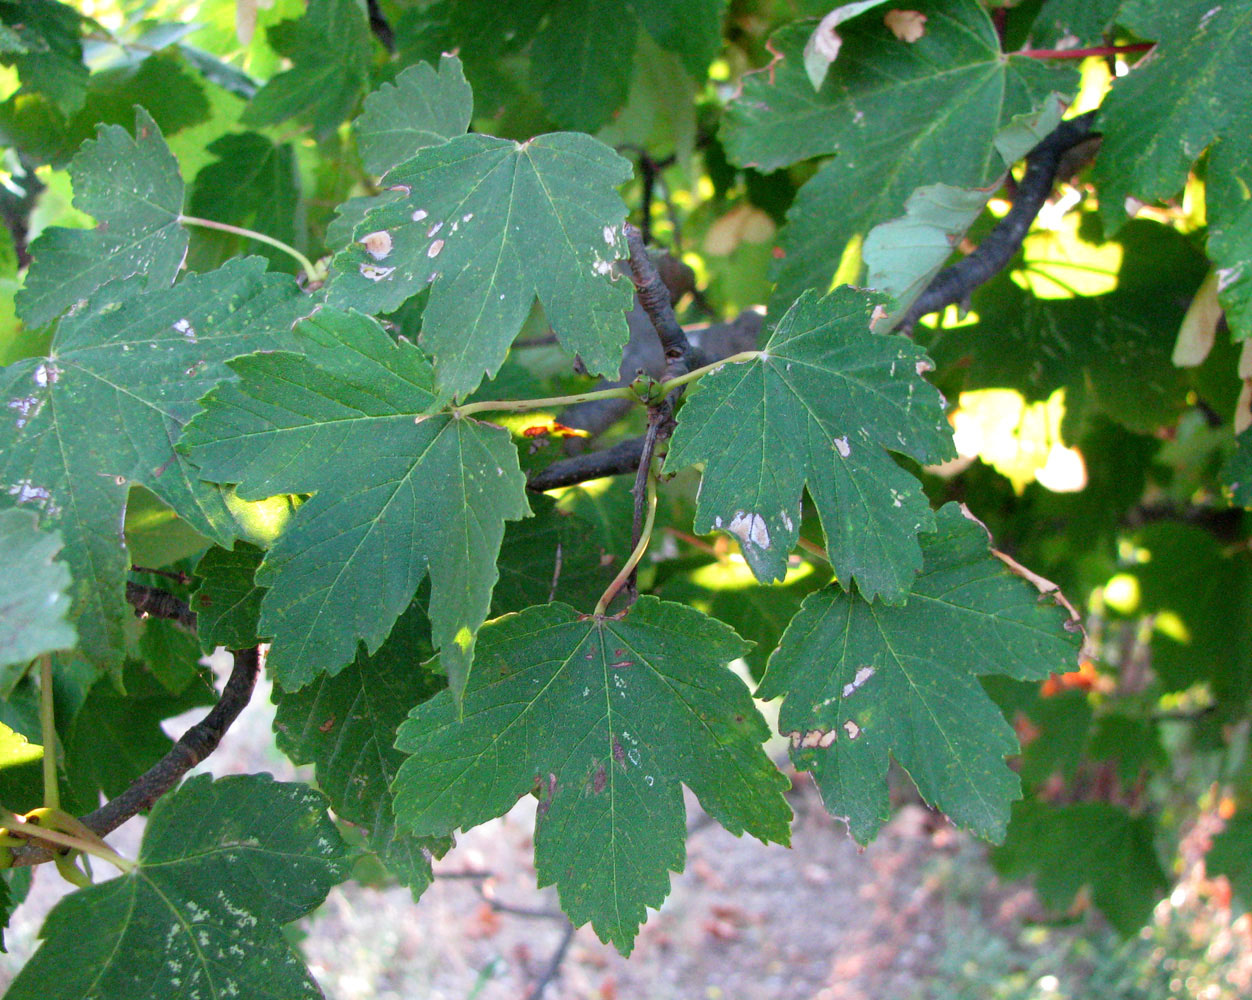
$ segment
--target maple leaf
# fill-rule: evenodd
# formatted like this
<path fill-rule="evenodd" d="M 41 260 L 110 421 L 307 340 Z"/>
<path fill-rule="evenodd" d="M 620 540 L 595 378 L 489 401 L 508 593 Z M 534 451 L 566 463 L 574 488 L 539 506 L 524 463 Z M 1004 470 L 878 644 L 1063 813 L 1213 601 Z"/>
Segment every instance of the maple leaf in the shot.
<path fill-rule="evenodd" d="M 472 133 L 423 150 L 385 175 L 384 183 L 405 193 L 398 200 L 372 208 L 355 230 L 356 242 L 334 258 L 335 273 L 328 292 L 330 304 L 375 313 L 392 311 L 429 283 L 432 291 L 422 317 L 421 344 L 433 355 L 440 398 L 463 397 L 499 369 L 536 296 L 563 346 L 580 355 L 589 371 L 616 378 L 628 332 L 625 319 L 632 295 L 630 281 L 612 281 L 612 261 L 627 256 L 622 227 L 626 210 L 614 187 L 630 178 L 630 163 L 587 135 L 557 132 L 520 143 Z"/>
<path fill-rule="evenodd" d="M 278 747 L 296 764 L 315 764 L 318 787 L 329 797 L 337 816 L 364 829 L 367 844 L 417 898 L 432 880 L 430 855 L 442 855 L 451 845 L 451 838 L 420 838 L 396 829 L 389 788 L 405 758 L 394 746 L 396 731 L 412 706 L 422 702 L 444 686 L 443 678 L 416 666 L 432 657 L 429 622 L 417 602 L 399 618 L 383 645 L 373 655 L 360 651 L 351 665 L 332 677 L 325 674 L 296 692 L 277 691 L 274 726 Z"/>
<path fill-rule="evenodd" d="M 1191 0 L 1165 5 L 1133 0 L 1118 11 L 1117 22 L 1140 37 L 1159 41 L 1152 53 L 1129 72 L 1115 80 L 1111 92 L 1101 105 L 1097 127 L 1104 137 L 1092 172 L 1100 193 L 1100 214 L 1110 234 L 1127 221 L 1126 199 L 1131 196 L 1143 201 L 1155 201 L 1175 195 L 1184 185 L 1189 169 L 1205 148 L 1237 122 L 1252 96 L 1252 75 L 1245 70 L 1252 65 L 1252 8 L 1242 4 L 1216 4 L 1203 0 Z M 1162 93 L 1172 95 L 1163 107 L 1160 97 Z"/>
<path fill-rule="evenodd" d="M 720 530 L 737 537 L 752 571 L 764 582 L 783 578 L 799 533 L 801 494 L 806 484 L 820 515 L 832 567 L 846 587 L 855 579 L 864 596 L 902 600 L 921 561 L 917 532 L 933 530 L 933 516 L 917 481 L 895 463 L 886 450 L 900 451 L 924 462 L 939 462 L 955 455 L 938 392 L 920 377 L 931 366 L 922 350 L 904 337 L 871 333 L 869 325 L 874 299 L 843 286 L 822 299 L 812 290 L 797 300 L 777 324 L 758 360 L 726 366 L 703 377 L 680 412 L 666 465 L 670 470 L 702 461 L 705 466 L 694 519 L 697 532 Z"/>
<path fill-rule="evenodd" d="M 779 716 L 779 730 L 791 734 L 795 766 L 812 772 L 828 811 L 846 817 L 852 835 L 863 844 L 873 838 L 888 815 L 887 774 L 889 756 L 909 772 L 924 799 L 958 824 L 994 841 L 1003 838 L 1011 800 L 1020 796 L 1019 780 L 1003 759 L 1018 749 L 1013 730 L 979 684 L 979 675 L 998 674 L 1022 680 L 1043 679 L 1075 657 L 1080 637 L 1065 631 L 1066 611 L 1041 599 L 1033 585 L 1016 578 L 988 551 L 986 530 L 951 503 L 936 513 L 937 534 L 922 538 L 924 565 L 904 606 L 883 606 L 829 586 L 807 598 L 771 657 L 757 697 L 785 697 Z"/>
<path fill-rule="evenodd" d="M 3 500 L 39 510 L 42 523 L 57 528 L 67 544 L 63 560 L 73 574 L 74 611 L 82 652 L 100 667 L 121 665 L 123 624 L 132 617 L 122 592 L 129 561 L 120 529 L 128 488 L 135 483 L 152 491 L 200 534 L 229 545 L 238 528 L 220 490 L 210 485 L 172 448 L 183 423 L 196 411 L 196 400 L 229 373 L 224 360 L 251 350 L 293 347 L 289 328 L 313 306 L 289 276 L 264 274 L 264 260 L 251 258 L 155 291 L 140 293 L 141 277 L 100 289 L 86 308 L 61 320 L 47 357 L 24 359 L 0 371 L 0 395 L 6 416 L 0 460 Z"/>
<path fill-rule="evenodd" d="M 647 906 L 658 907 L 668 891 L 669 872 L 683 869 L 686 834 L 682 783 L 695 793 L 705 810 L 729 830 L 786 844 L 790 811 L 781 795 L 787 783 L 760 747 L 768 732 L 744 685 L 725 665 L 748 648 L 730 628 L 684 606 L 644 596 L 620 619 L 588 617 L 561 603 L 534 607 L 490 622 L 480 635 L 476 666 L 464 694 L 461 719 L 451 696 L 444 693 L 415 708 L 400 728 L 396 747 L 410 755 L 394 782 L 396 821 L 420 834 L 441 835 L 502 815 L 524 794 L 535 789 L 541 797 L 534 844 L 539 885 L 556 883 L 566 912 L 577 925 L 590 920 L 601 938 L 628 953 Z"/>
<path fill-rule="evenodd" d="M 309 0 L 306 15 L 298 20 L 284 22 L 269 29 L 268 38 L 273 48 L 291 61 L 291 68 L 275 75 L 258 91 L 243 116 L 244 123 L 261 126 L 275 124 L 300 116 L 312 123 L 314 134 L 320 139 L 328 138 L 351 113 L 367 83 L 371 56 L 371 39 L 365 12 L 359 0 Z"/>
<path fill-rule="evenodd" d="M 141 108 L 135 108 L 135 139 L 121 125 L 100 126 L 95 140 L 85 142 L 69 166 L 74 188 L 74 206 L 97 219 L 96 228 L 88 230 L 53 227 L 46 230 L 31 244 L 32 263 L 23 289 L 16 294 L 17 311 L 27 326 L 42 326 L 110 281 L 141 275 L 148 291 L 172 284 L 186 252 L 188 238 L 179 221 L 184 191 L 177 164 L 153 119 Z"/>
<path fill-rule="evenodd" d="M 776 301 L 786 304 L 807 287 L 827 288 L 849 240 L 902 213 L 908 196 L 920 186 L 939 183 L 966 188 L 985 186 L 1004 170 L 993 138 L 1012 119 L 1042 105 L 1049 92 L 1070 93 L 1078 82 L 1074 70 L 1003 53 L 988 13 L 974 0 L 930 0 L 909 5 L 927 18 L 925 35 L 911 45 L 898 39 L 878 17 L 857 18 L 841 26 L 843 45 L 822 86 L 816 93 L 804 68 L 803 49 L 814 25 L 808 21 L 785 27 L 771 39 L 779 56 L 769 71 L 746 76 L 741 96 L 729 105 L 722 137 L 732 161 L 768 171 L 815 156 L 835 154 L 799 191 L 779 240 L 784 255 L 777 269 Z"/>
<path fill-rule="evenodd" d="M 372 173 L 383 174 L 427 146 L 437 145 L 466 132 L 473 109 L 473 95 L 458 58 L 444 54 L 437 70 L 423 62 L 409 67 L 397 76 L 394 83 L 385 83 L 366 98 L 361 115 L 354 122 L 353 127 L 365 166 Z"/>
<path fill-rule="evenodd" d="M 1001 874 L 1018 879 L 1032 874 L 1041 902 L 1060 912 L 1070 907 L 1082 886 L 1090 886 L 1093 901 L 1117 930 L 1129 938 L 1151 918 L 1153 906 L 1171 883 L 1162 869 L 1155 845 L 1156 823 L 1150 815 L 1133 816 L 1121 807 L 1097 801 L 1058 806 L 1040 802 L 1016 803 L 1006 842 L 992 852 L 992 863 Z"/>
<path fill-rule="evenodd" d="M 25 663 L 42 653 L 71 648 L 76 644 L 76 631 L 66 620 L 71 601 L 67 593 L 72 581 L 65 563 L 53 561 L 62 547 L 59 533 L 39 531 L 37 516 L 34 511 L 0 510 L 0 550 L 5 553 L 6 572 L 0 578 L 0 666 Z"/>
<path fill-rule="evenodd" d="M 359 639 L 375 652 L 429 570 L 432 585 L 430 612 L 435 641 L 454 687 L 463 686 L 473 655 L 474 635 L 488 613 L 505 521 L 528 516 L 524 480 L 511 439 L 502 428 L 448 414 L 428 415 L 437 402 L 430 363 L 410 342 L 394 341 L 370 317 L 324 308 L 295 329 L 303 355 L 276 352 L 235 359 L 229 366 L 240 378 L 203 399 L 205 411 L 190 423 L 181 442 L 207 480 L 235 484 L 244 499 L 260 499 L 282 493 L 313 493 L 266 555 L 255 581 L 268 589 L 261 602 L 260 633 L 274 639 L 267 661 L 282 687 L 295 690 L 325 671 L 335 674 L 353 659 Z"/>
<path fill-rule="evenodd" d="M 253 581 L 265 551 L 245 541 L 237 541 L 232 550 L 215 546 L 205 553 L 196 566 L 195 575 L 202 581 L 189 603 L 196 616 L 196 632 L 202 649 L 207 655 L 220 645 L 233 650 L 247 649 L 260 641 L 259 626 L 260 605 L 265 591 Z"/>
<path fill-rule="evenodd" d="M 343 841 L 326 811 L 326 799 L 304 785 L 275 783 L 268 775 L 233 776 L 214 781 L 206 774 L 192 778 L 156 803 L 147 825 L 135 870 L 118 878 L 90 886 L 62 899 L 48 916 L 41 931 L 42 944 L 8 989 L 9 1000 L 128 1000 L 153 994 L 153 983 L 187 996 L 246 997 L 262 1000 L 320 1000 L 323 994 L 280 928 L 313 910 L 348 872 Z"/>

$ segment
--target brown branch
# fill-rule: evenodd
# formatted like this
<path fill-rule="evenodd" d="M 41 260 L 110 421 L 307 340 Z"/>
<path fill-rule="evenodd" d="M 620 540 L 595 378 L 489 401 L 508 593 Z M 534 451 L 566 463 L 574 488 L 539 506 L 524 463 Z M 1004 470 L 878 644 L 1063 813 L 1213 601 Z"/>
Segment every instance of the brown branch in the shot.
<path fill-rule="evenodd" d="M 669 289 L 649 256 L 641 232 L 630 223 L 624 223 L 624 232 L 630 254 L 629 262 L 640 303 L 651 321 L 659 337 L 666 360 L 666 379 L 685 374 L 705 363 L 703 356 L 689 341 L 674 312 Z"/>
<path fill-rule="evenodd" d="M 547 988 L 559 974 L 561 966 L 573 938 L 575 931 L 574 925 L 567 920 L 564 932 L 544 971 L 526 996 L 526 1000 L 540 1000 Z"/>
<path fill-rule="evenodd" d="M 897 324 L 896 329 L 908 334 L 921 316 L 938 311 L 951 304 L 965 302 L 974 289 L 987 281 L 1005 267 L 1018 251 L 1035 218 L 1049 197 L 1066 153 L 1090 137 L 1096 112 L 1092 111 L 1063 122 L 1027 155 L 1025 173 L 1019 183 L 1012 207 L 973 252 L 955 264 L 938 273 Z"/>
<path fill-rule="evenodd" d="M 160 589 L 133 583 L 128 581 L 126 585 L 126 599 L 134 608 L 137 614 L 151 616 L 175 621 L 189 630 L 196 630 L 197 615 L 183 600 L 168 592 Z"/>
<path fill-rule="evenodd" d="M 1023 49 L 1011 54 L 1036 59 L 1079 59 L 1095 56 L 1105 56 L 1147 51 L 1157 43 L 1149 42 L 1070 49 Z"/>
<path fill-rule="evenodd" d="M 394 55 L 396 51 L 396 47 L 393 30 L 381 8 L 378 0 L 367 0 L 368 19 L 371 31 L 388 53 Z"/>
<path fill-rule="evenodd" d="M 589 452 L 557 461 L 543 469 L 530 475 L 526 488 L 533 492 L 542 492 L 560 487 L 573 485 L 595 479 L 634 472 L 638 469 L 643 451 L 644 436 L 620 442 L 608 448 L 593 452 Z"/>
<path fill-rule="evenodd" d="M 158 799 L 175 786 L 186 773 L 211 754 L 250 699 L 260 668 L 259 646 L 234 652 L 234 666 L 217 703 L 204 719 L 190 728 L 161 759 L 138 778 L 121 794 L 80 819 L 86 826 L 101 837 L 106 835 L 137 814 L 150 808 Z M 52 853 L 40 847 L 32 845 L 14 849 L 13 866 L 36 865 L 53 859 Z"/>

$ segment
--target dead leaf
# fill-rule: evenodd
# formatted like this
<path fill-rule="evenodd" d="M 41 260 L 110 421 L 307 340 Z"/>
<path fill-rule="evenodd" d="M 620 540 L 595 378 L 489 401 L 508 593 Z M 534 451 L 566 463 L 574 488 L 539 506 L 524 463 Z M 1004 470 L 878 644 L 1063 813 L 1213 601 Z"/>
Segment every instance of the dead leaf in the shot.
<path fill-rule="evenodd" d="M 924 35 L 927 16 L 917 11 L 909 10 L 892 10 L 885 15 L 884 22 L 888 28 L 899 39 L 910 44 L 917 42 Z"/>
<path fill-rule="evenodd" d="M 771 240 L 776 231 L 776 226 L 768 214 L 755 206 L 745 202 L 736 206 L 714 221 L 707 233 L 703 245 L 704 253 L 713 256 L 728 256 L 743 243 L 761 244 Z"/>
<path fill-rule="evenodd" d="M 1201 364 L 1208 355 L 1214 343 L 1217 328 L 1223 312 L 1218 300 L 1218 276 L 1216 270 L 1211 270 L 1192 300 L 1180 326 L 1172 356 L 1175 367 L 1195 367 Z"/>

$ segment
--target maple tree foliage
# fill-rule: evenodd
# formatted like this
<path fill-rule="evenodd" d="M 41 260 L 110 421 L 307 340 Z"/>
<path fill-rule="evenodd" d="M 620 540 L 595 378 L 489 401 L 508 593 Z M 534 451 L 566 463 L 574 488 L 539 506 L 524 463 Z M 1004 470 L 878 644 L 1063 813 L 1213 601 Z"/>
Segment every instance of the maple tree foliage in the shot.
<path fill-rule="evenodd" d="M 788 842 L 790 775 L 809 771 L 826 808 L 866 844 L 907 794 L 988 842 L 1003 874 L 1031 878 L 1049 908 L 1092 907 L 1126 935 L 1150 918 L 1185 829 L 1222 802 L 1208 867 L 1251 907 L 1252 771 L 1240 742 L 1252 707 L 1252 348 L 1252 11 L 1247 4 L 949 0 L 837 4 L 824 0 L 517 0 L 307 0 L 96 3 L 92 18 L 57 0 L 0 3 L 0 364 L 0 863 L 0 906 L 19 906 L 22 868 L 50 862 L 79 888 L 53 910 L 9 997 L 320 996 L 319 987 L 281 928 L 313 910 L 365 855 L 419 897 L 457 834 L 536 796 L 535 870 L 569 917 L 626 953 L 686 859 L 685 789 L 729 832 Z M 276 743 L 317 787 L 252 776 L 180 779 L 218 746 L 251 694 L 263 664 L 274 686 Z M 122 858 L 103 838 L 134 814 L 149 814 L 138 859 Z M 199 658 L 221 646 L 235 663 L 220 689 Z M 160 723 L 189 708 L 206 715 L 174 742 Z M 82 857 L 120 869 L 93 885 Z"/>

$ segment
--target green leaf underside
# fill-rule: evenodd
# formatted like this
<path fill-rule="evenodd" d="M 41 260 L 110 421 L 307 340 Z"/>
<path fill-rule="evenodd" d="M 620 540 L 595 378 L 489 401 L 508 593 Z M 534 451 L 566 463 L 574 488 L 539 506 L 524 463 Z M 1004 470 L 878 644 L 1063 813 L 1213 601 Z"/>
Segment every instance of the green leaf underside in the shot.
<path fill-rule="evenodd" d="M 930 1 L 910 5 L 927 17 L 925 35 L 912 45 L 897 39 L 879 17 L 858 18 L 839 26 L 844 44 L 821 89 L 815 92 L 803 65 L 803 48 L 815 25 L 802 21 L 775 34 L 772 45 L 781 55 L 768 71 L 746 76 L 741 96 L 729 105 L 723 134 L 728 154 L 733 161 L 768 171 L 815 156 L 836 154 L 799 192 L 779 241 L 785 254 L 777 269 L 775 300 L 785 305 L 810 286 L 826 291 L 849 239 L 902 214 L 908 196 L 920 186 L 938 183 L 967 188 L 987 186 L 1004 168 L 993 139 L 1002 126 L 1040 106 L 1051 92 L 1070 93 L 1078 81 L 1073 68 L 1050 66 L 1038 60 L 1002 55 L 993 24 L 976 0 Z"/>
<path fill-rule="evenodd" d="M 371 53 L 371 39 L 363 5 L 357 0 L 310 0 L 305 17 L 293 22 L 285 22 L 270 29 L 269 37 L 272 47 L 292 61 L 291 68 L 272 77 L 257 93 L 243 116 L 243 122 L 254 125 L 271 125 L 296 117 L 309 121 L 318 139 L 329 137 L 351 113 L 367 83 Z"/>
<path fill-rule="evenodd" d="M 0 575 L 0 666 L 23 663 L 43 653 L 72 648 L 76 643 L 76 629 L 65 620 L 71 604 L 68 593 L 71 583 L 70 572 L 65 563 L 53 561 L 62 547 L 59 533 L 39 531 L 38 516 L 32 511 L 11 509 L 0 511 L 0 552 L 4 553 L 5 572 Z"/>
<path fill-rule="evenodd" d="M 256 572 L 264 556 L 264 550 L 239 540 L 231 550 L 216 546 L 204 554 L 196 567 L 194 574 L 203 581 L 192 597 L 190 605 L 197 615 L 196 630 L 202 650 L 208 654 L 219 645 L 233 650 L 246 649 L 258 643 L 260 606 L 265 590 L 254 583 Z"/>
<path fill-rule="evenodd" d="M 400 729 L 397 747 L 410 755 L 394 784 L 397 822 L 422 834 L 439 835 L 502 815 L 526 792 L 537 789 L 540 801 L 535 837 L 538 884 L 557 884 L 564 910 L 577 925 L 590 920 L 599 936 L 628 953 L 647 906 L 658 907 L 668 892 L 669 872 L 683 869 L 686 832 L 681 783 L 692 789 L 707 812 L 731 831 L 786 844 L 790 811 L 781 795 L 787 783 L 761 749 L 768 730 L 741 681 L 724 666 L 747 646 L 726 626 L 685 607 L 644 596 L 620 620 L 585 617 L 563 603 L 540 606 L 492 621 L 481 633 L 476 666 L 463 698 L 463 721 L 446 693 L 416 708 Z"/>
<path fill-rule="evenodd" d="M 48 357 L 23 360 L 0 371 L 0 393 L 6 417 L 0 468 L 4 499 L 39 511 L 42 523 L 58 529 L 66 543 L 64 561 L 73 575 L 74 609 L 82 652 L 95 664 L 111 668 L 121 664 L 122 624 L 132 615 L 122 596 L 128 560 L 120 529 L 129 484 L 146 486 L 203 535 L 229 545 L 236 526 L 219 489 L 210 485 L 172 448 L 182 425 L 196 411 L 196 400 L 229 373 L 223 361 L 249 350 L 291 348 L 290 328 L 312 305 L 288 276 L 264 274 L 264 261 L 252 257 L 204 275 L 191 276 L 174 287 L 140 294 L 138 278 L 101 288 L 87 308 L 61 321 Z"/>
<path fill-rule="evenodd" d="M 1034 875 L 1036 890 L 1045 905 L 1060 912 L 1071 906 L 1078 891 L 1085 885 L 1091 886 L 1093 900 L 1113 926 L 1127 937 L 1139 931 L 1151 916 L 1153 906 L 1170 884 L 1154 847 L 1155 823 L 1150 816 L 1133 816 L 1118 806 L 1095 802 L 1058 806 L 1040 802 L 1016 803 L 1007 841 L 991 855 L 996 868 L 1004 875 L 1017 878 Z"/>
<path fill-rule="evenodd" d="M 282 687 L 293 691 L 326 671 L 334 675 L 354 658 L 358 639 L 375 652 L 429 570 L 432 587 L 430 609 L 434 638 L 455 689 L 463 685 L 473 656 L 473 636 L 487 615 L 505 521 L 528 516 L 524 480 L 510 436 L 501 428 L 446 414 L 422 417 L 436 402 L 429 362 L 411 343 L 392 341 L 374 319 L 325 308 L 296 328 L 303 355 L 272 353 L 240 358 L 230 363 L 240 381 L 223 385 L 203 401 L 207 410 L 188 426 L 182 442 L 208 480 L 236 484 L 242 498 L 260 499 L 281 493 L 314 493 L 270 549 L 256 577 L 256 585 L 270 588 L 262 600 L 260 632 L 274 640 L 267 661 Z"/>
<path fill-rule="evenodd" d="M 85 143 L 70 164 L 75 207 L 97 219 L 94 230 L 49 228 L 31 246 L 33 261 L 24 288 L 15 296 L 19 314 L 28 326 L 42 326 L 110 281 L 142 275 L 145 289 L 159 289 L 172 283 L 187 249 L 188 236 L 178 221 L 183 202 L 183 183 L 176 163 L 155 123 L 142 108 L 135 108 L 135 138 L 120 126 L 100 126 L 96 140 Z"/>
<path fill-rule="evenodd" d="M 455 56 L 443 55 L 437 70 L 425 62 L 410 66 L 397 76 L 394 84 L 385 83 L 365 99 L 362 113 L 356 120 L 353 127 L 365 166 L 370 172 L 381 175 L 427 146 L 437 145 L 466 132 L 473 108 L 473 93 L 464 76 L 460 61 Z"/>
<path fill-rule="evenodd" d="M 42 945 L 8 989 L 8 1000 L 165 1000 L 172 997 L 241 997 L 276 1000 L 323 997 L 296 950 L 284 939 L 279 927 L 313 910 L 346 872 L 343 844 L 325 809 L 325 799 L 303 785 L 276 783 L 267 776 L 227 777 L 216 782 L 198 775 L 158 802 L 148 823 L 136 872 L 79 891 L 63 899 L 49 915 L 41 931 Z"/>
<path fill-rule="evenodd" d="M 1127 220 L 1126 199 L 1132 196 L 1148 203 L 1172 196 L 1183 187 L 1192 164 L 1252 100 L 1252 8 L 1245 4 L 1216 4 L 1201 0 L 1187 0 L 1169 5 L 1138 2 L 1125 5 L 1117 20 L 1140 36 L 1158 41 L 1157 47 L 1129 73 L 1117 79 L 1101 107 L 1097 125 L 1104 138 L 1092 173 L 1100 192 L 1100 208 L 1107 232 L 1113 232 Z M 1171 95 L 1163 106 L 1161 94 Z"/>
<path fill-rule="evenodd" d="M 846 818 L 852 835 L 863 844 L 873 838 L 888 815 L 887 772 L 889 755 L 908 771 L 925 800 L 962 826 L 989 840 L 1003 839 L 1011 801 L 1020 795 L 1019 781 L 1003 759 L 1019 749 L 1012 729 L 976 679 L 991 673 L 1028 681 L 1071 668 L 1080 638 L 1065 631 L 1066 612 L 1041 597 L 1031 584 L 1015 578 L 988 550 L 986 530 L 950 503 L 937 513 L 937 534 L 923 538 L 924 566 L 904 607 L 883 606 L 829 587 L 807 598 L 770 660 L 758 698 L 784 697 L 779 730 L 792 735 L 792 756 L 797 768 L 812 771 L 828 811 Z"/>
<path fill-rule="evenodd" d="M 699 533 L 718 529 L 736 536 L 757 578 L 765 582 L 783 578 L 799 532 L 802 489 L 807 486 L 820 515 L 832 567 L 846 588 L 854 578 L 864 596 L 903 600 L 921 563 L 917 532 L 933 530 L 933 516 L 919 483 L 892 460 L 887 450 L 902 452 L 924 463 L 942 461 L 955 456 L 939 393 L 919 376 L 930 364 L 922 350 L 903 337 L 869 332 L 873 298 L 843 286 L 822 299 L 810 290 L 794 303 L 774 329 L 760 359 L 723 368 L 704 376 L 680 412 L 666 465 L 670 470 L 702 461 L 705 465 L 694 526 Z"/>
<path fill-rule="evenodd" d="M 416 603 L 399 618 L 384 644 L 372 656 L 360 651 L 353 663 L 332 678 L 324 675 L 297 692 L 276 692 L 277 708 L 274 725 L 278 746 L 295 764 L 315 764 L 317 782 L 339 817 L 364 828 L 368 845 L 417 898 L 429 884 L 432 876 L 429 854 L 442 855 L 452 843 L 446 838 L 422 838 L 396 830 L 389 788 L 405 757 L 393 747 L 397 728 L 411 707 L 425 700 L 443 686 L 443 679 L 417 666 L 432 656 L 428 621 Z"/>
<path fill-rule="evenodd" d="M 631 307 L 631 282 L 612 278 L 612 262 L 627 256 L 622 229 L 626 209 L 614 188 L 630 178 L 630 164 L 599 142 L 583 134 L 555 133 L 520 144 L 475 133 L 424 149 L 386 175 L 385 183 L 408 191 L 401 199 L 370 210 L 354 234 L 358 241 L 334 258 L 335 273 L 328 293 L 331 304 L 374 313 L 392 311 L 429 283 L 433 288 L 423 315 L 421 342 L 434 359 L 440 399 L 465 396 L 499 369 L 536 296 L 563 346 L 580 355 L 589 371 L 615 379 L 628 332 L 624 314 Z"/>

